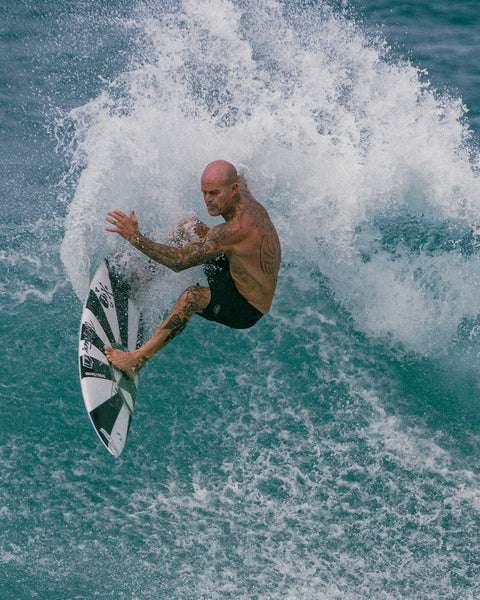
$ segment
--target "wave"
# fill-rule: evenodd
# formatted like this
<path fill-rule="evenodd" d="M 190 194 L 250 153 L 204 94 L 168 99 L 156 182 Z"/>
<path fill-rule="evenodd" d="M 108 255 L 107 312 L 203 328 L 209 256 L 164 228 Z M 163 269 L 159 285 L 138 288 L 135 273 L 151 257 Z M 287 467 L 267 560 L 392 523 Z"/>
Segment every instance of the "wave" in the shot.
<path fill-rule="evenodd" d="M 73 111 L 58 126 L 74 125 L 75 134 L 68 144 L 76 180 L 60 255 L 79 298 L 85 296 L 92 269 L 99 257 L 119 244 L 119 239 L 103 232 L 105 212 L 112 209 L 135 210 L 143 233 L 158 240 L 185 214 L 204 215 L 198 181 L 205 164 L 221 156 L 242 169 L 255 196 L 267 207 L 283 240 L 284 273 L 301 266 L 293 285 L 319 287 L 319 272 L 340 304 L 351 315 L 357 329 L 370 336 L 425 354 L 441 353 L 458 341 L 460 328 L 465 339 L 476 333 L 473 325 L 465 336 L 465 323 L 474 322 L 480 312 L 479 213 L 479 158 L 460 99 L 436 93 L 422 73 L 407 61 L 394 57 L 384 40 L 367 35 L 352 17 L 321 1 L 310 6 L 268 1 L 259 6 L 251 1 L 209 0 L 200 3 L 188 0 L 168 9 L 155 3 L 141 6 L 136 15 L 137 46 L 129 69 L 108 84 L 100 96 Z M 279 295 L 288 293 L 280 284 Z"/>

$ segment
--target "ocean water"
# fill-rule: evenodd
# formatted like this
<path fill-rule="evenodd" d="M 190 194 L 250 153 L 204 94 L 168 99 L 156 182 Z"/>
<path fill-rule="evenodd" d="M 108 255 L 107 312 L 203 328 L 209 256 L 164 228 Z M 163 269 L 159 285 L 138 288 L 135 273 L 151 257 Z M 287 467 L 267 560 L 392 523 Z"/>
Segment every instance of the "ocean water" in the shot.
<path fill-rule="evenodd" d="M 2 211 L 0 328 L 3 352 L 0 433 L 0 599 L 5 600 L 88 600 L 99 598 L 134 600 L 474 600 L 480 596 L 480 66 L 480 5 L 475 1 L 358 0 L 294 2 L 270 0 L 2 1 L 0 5 L 0 199 Z M 194 317 L 185 332 L 151 361 L 141 374 L 137 405 L 125 451 L 116 460 L 99 444 L 84 409 L 78 377 L 77 348 L 80 313 L 90 278 L 101 257 L 127 244 L 117 236 L 104 232 L 104 214 L 110 209 L 135 210 L 143 233 L 160 240 L 183 215 L 207 219 L 198 181 L 205 164 L 220 157 L 233 161 L 245 174 L 253 194 L 267 207 L 282 239 L 283 261 L 272 312 L 250 331 L 233 331 Z M 176 275 L 161 269 L 142 293 L 146 330 L 151 333 L 180 292 L 198 277 L 196 269 Z"/>

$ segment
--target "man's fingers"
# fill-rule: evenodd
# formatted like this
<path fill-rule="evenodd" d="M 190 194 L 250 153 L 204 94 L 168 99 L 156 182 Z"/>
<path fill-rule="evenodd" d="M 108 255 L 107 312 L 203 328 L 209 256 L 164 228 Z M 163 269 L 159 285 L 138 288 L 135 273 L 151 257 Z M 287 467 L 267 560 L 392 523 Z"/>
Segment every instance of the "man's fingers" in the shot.
<path fill-rule="evenodd" d="M 105 227 L 106 231 L 118 233 L 125 237 L 132 225 L 136 227 L 137 223 L 134 210 L 132 210 L 129 217 L 120 210 L 114 210 L 107 213 L 105 220 L 115 227 Z"/>
<path fill-rule="evenodd" d="M 118 210 L 113 210 L 115 211 L 108 212 L 107 214 L 112 217 L 118 220 L 120 220 L 124 218 L 128 218 L 122 211 Z"/>

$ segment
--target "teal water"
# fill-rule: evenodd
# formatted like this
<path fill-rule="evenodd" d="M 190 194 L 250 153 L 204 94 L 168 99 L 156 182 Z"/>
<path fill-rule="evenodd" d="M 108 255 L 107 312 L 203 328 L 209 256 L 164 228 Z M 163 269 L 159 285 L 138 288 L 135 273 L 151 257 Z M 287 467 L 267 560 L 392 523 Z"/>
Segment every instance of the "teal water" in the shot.
<path fill-rule="evenodd" d="M 478 99 L 480 86 L 478 24 L 480 13 L 474 2 L 259 2 L 219 0 L 174 2 L 37 2 L 2 3 L 0 37 L 4 66 L 0 79 L 0 201 L 2 205 L 0 328 L 6 368 L 1 388 L 0 453 L 0 596 L 1 600 L 112 598 L 130 600 L 312 600 L 475 599 L 480 593 L 480 414 L 479 397 L 480 316 Z M 78 323 L 89 279 L 101 257 L 124 243 L 103 230 L 106 211 L 135 209 L 143 232 L 158 240 L 186 213 L 206 219 L 198 180 L 204 166 L 218 156 L 231 160 L 244 171 L 254 194 L 268 209 L 281 237 L 284 257 L 273 311 L 252 330 L 234 331 L 197 319 L 142 372 L 136 409 L 125 452 L 115 461 L 98 442 L 82 403 L 77 366 Z M 161 270 L 141 294 L 147 330 L 151 332 L 180 292 L 198 277 L 196 270 L 177 275 Z"/>

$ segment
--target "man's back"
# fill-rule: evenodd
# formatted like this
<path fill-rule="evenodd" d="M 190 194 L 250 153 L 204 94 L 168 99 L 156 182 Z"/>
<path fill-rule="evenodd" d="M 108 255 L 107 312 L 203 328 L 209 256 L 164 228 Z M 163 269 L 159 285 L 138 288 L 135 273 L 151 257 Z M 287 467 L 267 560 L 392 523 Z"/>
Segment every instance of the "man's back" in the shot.
<path fill-rule="evenodd" d="M 254 307 L 264 313 L 269 312 L 276 286 L 281 256 L 280 245 L 277 233 L 266 211 L 243 186 L 239 189 L 241 198 L 234 218 L 229 224 L 240 232 L 239 240 L 224 253 L 230 264 L 230 273 L 240 294 L 246 298 Z"/>

